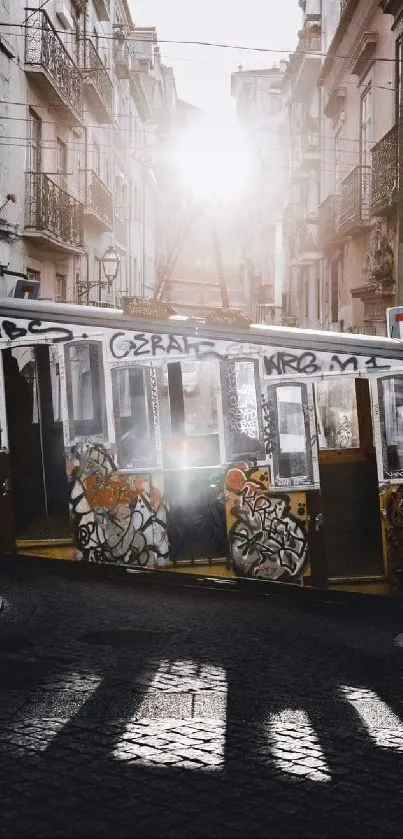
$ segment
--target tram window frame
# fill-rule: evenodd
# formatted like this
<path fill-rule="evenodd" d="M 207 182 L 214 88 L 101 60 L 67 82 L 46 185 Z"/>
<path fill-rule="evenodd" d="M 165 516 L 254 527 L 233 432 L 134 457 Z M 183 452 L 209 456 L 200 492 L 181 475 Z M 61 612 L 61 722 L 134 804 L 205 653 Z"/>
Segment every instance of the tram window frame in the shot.
<path fill-rule="evenodd" d="M 227 463 L 243 460 L 251 461 L 255 463 L 265 463 L 267 459 L 265 452 L 263 426 L 262 403 L 259 369 L 259 360 L 248 357 L 234 359 L 228 359 L 220 362 L 220 371 L 221 393 L 225 454 Z M 249 364 L 253 367 L 256 416 L 256 423 L 258 436 L 249 438 L 255 442 L 255 446 L 242 450 L 240 445 L 234 447 L 235 431 L 230 427 L 229 416 L 229 404 L 231 396 L 229 387 L 231 383 L 230 378 L 235 377 L 235 388 L 237 387 L 236 380 L 236 366 L 242 364 Z M 238 433 L 243 435 L 242 430 Z M 232 378 L 232 385 L 234 382 L 234 378 Z"/>
<path fill-rule="evenodd" d="M 385 382 L 393 382 L 394 386 L 394 395 L 396 399 L 396 392 L 395 388 L 396 382 L 400 383 L 402 390 L 402 405 L 400 406 L 403 416 L 403 374 L 383 376 L 377 379 L 377 394 L 379 409 L 379 419 L 381 439 L 382 460 L 383 476 L 385 480 L 403 480 L 403 433 L 402 436 L 402 442 L 401 453 L 399 457 L 402 465 L 396 469 L 391 467 L 389 457 L 391 446 L 387 438 L 386 419 L 385 390 L 384 386 Z"/>
<path fill-rule="evenodd" d="M 270 417 L 271 433 L 276 442 L 272 449 L 273 469 L 273 480 L 274 486 L 305 487 L 315 485 L 314 474 L 314 461 L 311 440 L 310 415 L 310 396 L 307 384 L 295 381 L 287 381 L 267 385 L 267 406 Z M 300 390 L 301 398 L 299 403 L 301 407 L 301 412 L 304 425 L 305 451 L 307 469 L 304 473 L 289 475 L 282 475 L 281 454 L 287 454 L 281 451 L 281 443 L 280 439 L 281 433 L 278 406 L 278 392 L 287 388 L 296 388 Z"/>
<path fill-rule="evenodd" d="M 155 468 L 159 468 L 158 447 L 157 436 L 160 432 L 158 421 L 155 412 L 158 408 L 153 403 L 153 374 L 155 377 L 155 370 L 148 366 L 130 364 L 111 368 L 113 410 L 117 456 L 117 462 L 119 469 L 127 471 L 133 470 Z M 122 430 L 122 421 L 126 427 L 123 433 L 127 434 L 134 430 L 135 411 L 134 406 L 135 397 L 134 390 L 135 386 L 134 379 L 142 377 L 143 396 L 145 411 L 148 421 L 148 427 L 146 435 L 147 441 L 146 456 L 140 461 L 129 463 L 124 461 Z M 120 400 L 120 383 L 119 378 L 122 373 L 128 373 L 129 398 L 130 402 L 130 415 L 122 416 Z M 157 386 L 154 382 L 154 391 Z"/>
<path fill-rule="evenodd" d="M 98 341 L 81 341 L 72 342 L 65 345 L 64 351 L 68 412 L 69 429 L 70 439 L 83 438 L 91 436 L 106 436 L 107 431 L 106 410 L 105 380 L 102 343 Z M 70 351 L 74 348 L 88 348 L 89 367 L 91 387 L 91 398 L 93 414 L 92 418 L 84 419 L 76 419 L 74 413 L 73 386 Z"/>

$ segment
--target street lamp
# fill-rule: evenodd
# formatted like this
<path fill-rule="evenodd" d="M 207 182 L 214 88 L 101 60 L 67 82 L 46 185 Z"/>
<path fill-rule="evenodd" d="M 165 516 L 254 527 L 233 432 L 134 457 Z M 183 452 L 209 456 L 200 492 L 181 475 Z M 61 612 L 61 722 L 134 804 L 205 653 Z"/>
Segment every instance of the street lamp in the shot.
<path fill-rule="evenodd" d="M 120 258 L 118 253 L 114 247 L 110 245 L 105 252 L 101 260 L 105 276 L 107 280 L 108 293 L 111 289 L 112 284 L 116 278 L 120 267 Z"/>
<path fill-rule="evenodd" d="M 83 297 L 87 297 L 87 303 L 90 303 L 89 296 L 91 288 L 98 288 L 99 300 L 101 300 L 101 291 L 105 286 L 109 294 L 113 284 L 118 274 L 120 265 L 120 258 L 118 253 L 114 246 L 110 245 L 105 252 L 100 261 L 103 267 L 103 271 L 106 279 L 102 280 L 100 275 L 95 281 L 90 281 L 88 277 L 84 280 L 80 281 L 78 276 L 76 279 L 77 289 L 77 295 L 78 301 Z"/>

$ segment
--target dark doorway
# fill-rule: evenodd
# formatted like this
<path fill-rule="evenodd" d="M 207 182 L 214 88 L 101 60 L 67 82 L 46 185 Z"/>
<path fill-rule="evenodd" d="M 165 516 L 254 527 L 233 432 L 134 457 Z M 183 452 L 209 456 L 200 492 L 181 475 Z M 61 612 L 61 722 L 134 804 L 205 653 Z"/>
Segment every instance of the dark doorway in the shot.
<path fill-rule="evenodd" d="M 3 362 L 10 460 L 12 499 L 16 538 L 43 541 L 70 537 L 70 527 L 67 478 L 66 474 L 63 439 L 63 427 L 61 414 L 59 366 L 54 346 L 25 346 L 3 351 Z"/>

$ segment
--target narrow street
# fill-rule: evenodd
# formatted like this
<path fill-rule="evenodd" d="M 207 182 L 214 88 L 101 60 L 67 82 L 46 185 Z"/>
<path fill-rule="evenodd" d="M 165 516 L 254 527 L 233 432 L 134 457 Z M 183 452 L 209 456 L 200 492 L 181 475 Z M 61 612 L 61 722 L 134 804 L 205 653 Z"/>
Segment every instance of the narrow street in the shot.
<path fill-rule="evenodd" d="M 403 627 L 396 605 L 389 618 L 356 613 L 341 603 L 291 605 L 278 598 L 227 592 L 156 586 L 134 579 L 129 582 L 90 580 L 45 571 L 0 569 L 0 594 L 4 603 L 0 614 L 1 836 L 8 837 L 245 837 L 348 837 L 401 836 L 403 812 L 401 758 L 403 748 L 402 651 L 394 640 Z"/>

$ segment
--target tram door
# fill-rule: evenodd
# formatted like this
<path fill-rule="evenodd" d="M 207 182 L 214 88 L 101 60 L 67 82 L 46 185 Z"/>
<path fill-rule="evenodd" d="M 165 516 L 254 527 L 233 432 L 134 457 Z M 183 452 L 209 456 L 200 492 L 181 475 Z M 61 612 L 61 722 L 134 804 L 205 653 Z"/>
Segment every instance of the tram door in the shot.
<path fill-rule="evenodd" d="M 10 458 L 10 468 L 15 536 L 17 540 L 43 541 L 70 537 L 68 491 L 65 464 L 60 399 L 59 372 L 55 348 L 51 346 L 25 346 L 2 351 Z"/>
<path fill-rule="evenodd" d="M 327 574 L 329 580 L 380 578 L 384 576 L 384 571 L 377 469 L 373 435 L 369 382 L 364 379 L 342 376 L 333 379 L 325 380 L 315 385 L 315 394 L 319 449 L 319 464 L 323 534 L 326 552 Z"/>

